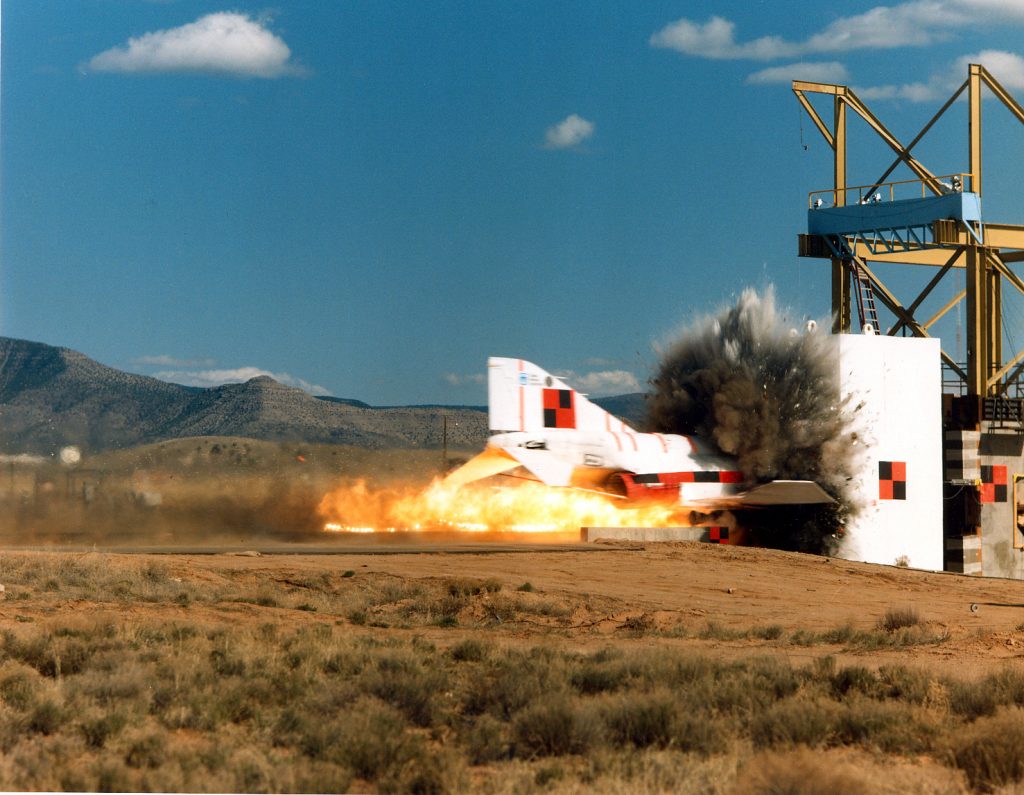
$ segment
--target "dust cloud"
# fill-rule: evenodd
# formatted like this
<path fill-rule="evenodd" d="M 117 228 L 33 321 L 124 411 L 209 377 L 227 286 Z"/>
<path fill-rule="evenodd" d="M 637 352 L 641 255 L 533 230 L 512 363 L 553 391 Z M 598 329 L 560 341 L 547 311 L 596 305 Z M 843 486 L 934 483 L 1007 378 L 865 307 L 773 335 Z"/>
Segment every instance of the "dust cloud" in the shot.
<path fill-rule="evenodd" d="M 844 525 L 858 510 L 849 487 L 860 450 L 859 435 L 839 387 L 838 340 L 824 330 L 793 329 L 793 325 L 777 307 L 772 289 L 760 294 L 748 288 L 734 306 L 698 320 L 664 350 L 648 396 L 649 430 L 697 436 L 713 442 L 722 452 L 736 459 L 748 487 L 776 479 L 813 479 L 838 501 L 835 506 L 794 506 L 747 512 L 743 520 L 755 543 L 773 547 L 828 554 L 836 548 Z"/>

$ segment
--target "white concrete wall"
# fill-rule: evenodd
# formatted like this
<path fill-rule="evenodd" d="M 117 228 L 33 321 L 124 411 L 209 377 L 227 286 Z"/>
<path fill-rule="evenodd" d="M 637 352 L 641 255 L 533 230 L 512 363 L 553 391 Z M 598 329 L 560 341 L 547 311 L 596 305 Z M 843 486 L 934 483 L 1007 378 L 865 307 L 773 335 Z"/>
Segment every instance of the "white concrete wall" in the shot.
<path fill-rule="evenodd" d="M 841 335 L 839 364 L 841 393 L 851 396 L 847 405 L 866 443 L 859 456 L 853 490 L 863 509 L 848 525 L 838 555 L 848 559 L 891 565 L 904 558 L 911 567 L 939 570 L 943 569 L 941 366 L 939 340 L 861 335 Z M 906 463 L 905 499 L 886 499 L 880 494 L 879 461 Z"/>

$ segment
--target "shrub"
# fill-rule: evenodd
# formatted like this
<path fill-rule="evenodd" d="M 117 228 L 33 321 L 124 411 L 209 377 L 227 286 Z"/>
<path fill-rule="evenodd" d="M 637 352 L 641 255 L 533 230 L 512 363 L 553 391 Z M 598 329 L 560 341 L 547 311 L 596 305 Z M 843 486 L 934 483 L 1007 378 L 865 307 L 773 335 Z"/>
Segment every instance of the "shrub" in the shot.
<path fill-rule="evenodd" d="M 501 584 L 499 580 L 492 578 L 481 580 L 462 578 L 450 579 L 445 582 L 445 587 L 449 595 L 457 597 L 468 597 L 484 593 L 495 593 L 501 590 Z"/>
<path fill-rule="evenodd" d="M 585 662 L 572 672 L 570 679 L 572 686 L 582 694 L 592 694 L 615 691 L 624 686 L 628 680 L 629 671 L 627 666 L 619 663 L 611 664 L 604 664 L 590 660 Z"/>
<path fill-rule="evenodd" d="M 956 767 L 963 770 L 973 788 L 985 790 L 1016 782 L 1024 779 L 1024 755 L 1020 752 L 1024 744 L 1024 711 L 1010 708 L 992 717 L 981 717 L 972 725 L 952 737 L 950 744 L 951 756 Z"/>
<path fill-rule="evenodd" d="M 618 745 L 632 745 L 638 748 L 653 746 L 665 747 L 675 738 L 675 705 L 670 693 L 663 691 L 657 691 L 652 693 L 640 695 L 628 695 L 606 705 L 603 710 L 603 717 L 609 738 Z"/>
<path fill-rule="evenodd" d="M 709 621 L 697 636 L 703 640 L 735 640 L 744 638 L 746 634 L 744 631 L 726 627 L 714 621 Z"/>
<path fill-rule="evenodd" d="M 932 695 L 938 683 L 931 675 L 923 671 L 897 666 L 881 666 L 878 671 L 879 689 L 882 694 L 888 698 L 900 700 L 919 705 L 925 703 Z"/>
<path fill-rule="evenodd" d="M 466 749 L 470 762 L 475 765 L 483 764 L 508 758 L 511 754 L 510 741 L 508 735 L 508 724 L 495 718 L 488 714 L 483 714 L 476 719 L 467 733 Z"/>
<path fill-rule="evenodd" d="M 83 669 L 92 652 L 92 648 L 78 638 L 70 637 L 50 637 L 41 635 L 22 638 L 7 630 L 4 634 L 4 649 L 9 656 L 34 668 L 42 675 L 54 678 L 78 673 Z"/>
<path fill-rule="evenodd" d="M 131 791 L 133 788 L 129 780 L 128 772 L 121 763 L 101 759 L 96 765 L 96 792 L 122 792 Z"/>
<path fill-rule="evenodd" d="M 597 726 L 583 711 L 575 700 L 564 696 L 551 699 L 547 698 L 532 703 L 518 714 L 513 726 L 515 754 L 528 757 L 547 756 L 582 753 L 594 745 L 599 738 Z"/>
<path fill-rule="evenodd" d="M 874 690 L 877 684 L 877 675 L 872 671 L 862 666 L 849 666 L 841 669 L 831 677 L 831 686 L 835 693 L 841 696 L 845 695 L 851 691 L 868 694 Z"/>
<path fill-rule="evenodd" d="M 750 735 L 756 747 L 764 748 L 802 744 L 816 746 L 826 744 L 833 735 L 839 709 L 837 705 L 829 701 L 792 698 L 774 704 L 764 711 L 755 715 L 750 725 Z"/>
<path fill-rule="evenodd" d="M 271 693 L 257 681 L 243 681 L 236 685 L 227 687 L 208 697 L 207 706 L 207 715 L 218 724 L 224 720 L 237 724 L 258 718 L 261 706 L 271 701 Z"/>
<path fill-rule="evenodd" d="M 877 701 L 860 697 L 848 703 L 835 722 L 835 743 L 868 746 L 887 752 L 906 753 L 924 752 L 930 749 L 935 732 L 932 726 L 923 724 L 917 720 L 912 708 L 902 704 Z"/>
<path fill-rule="evenodd" d="M 462 767 L 458 759 L 450 752 L 436 752 L 427 749 L 423 743 L 418 740 L 410 745 L 407 759 L 402 765 L 392 769 L 380 779 L 380 790 L 384 792 L 407 793 L 411 795 L 443 795 L 450 792 L 462 790 L 464 786 L 461 780 Z"/>
<path fill-rule="evenodd" d="M 210 651 L 209 660 L 212 668 L 219 676 L 240 676 L 244 674 L 246 669 L 246 664 L 244 659 L 225 648 L 216 648 Z"/>
<path fill-rule="evenodd" d="M 155 733 L 143 733 L 130 740 L 124 759 L 126 765 L 133 768 L 158 768 L 163 762 L 166 755 L 166 742 L 163 735 Z"/>
<path fill-rule="evenodd" d="M 460 642 L 451 648 L 449 653 L 454 661 L 461 662 L 478 662 L 482 661 L 488 657 L 491 651 L 491 645 L 484 642 L 473 638 L 469 638 Z"/>
<path fill-rule="evenodd" d="M 779 625 L 770 625 L 762 627 L 755 627 L 749 632 L 752 637 L 764 640 L 775 640 L 781 638 L 784 632 L 783 627 Z"/>
<path fill-rule="evenodd" d="M 30 731 L 46 735 L 50 735 L 56 732 L 62 725 L 64 721 L 64 710 L 56 702 L 49 700 L 45 700 L 38 703 L 31 711 L 28 717 L 27 727 Z"/>
<path fill-rule="evenodd" d="M 540 787 L 544 787 L 562 779 L 566 772 L 560 764 L 556 764 L 545 765 L 538 768 L 534 776 L 534 783 Z"/>
<path fill-rule="evenodd" d="M 980 717 L 994 715 L 999 705 L 1000 701 L 990 676 L 980 681 L 968 682 L 953 682 L 950 687 L 950 707 L 953 712 L 960 715 L 969 720 L 973 720 Z"/>
<path fill-rule="evenodd" d="M 337 793 L 350 792 L 353 778 L 352 773 L 346 768 L 336 764 L 319 762 L 311 762 L 303 769 L 298 771 L 295 790 L 300 792 L 315 793 Z"/>
<path fill-rule="evenodd" d="M 650 631 L 654 628 L 654 621 L 652 617 L 646 613 L 639 614 L 641 615 L 627 617 L 620 626 L 619 629 L 638 635 L 644 634 Z"/>
<path fill-rule="evenodd" d="M 883 616 L 877 623 L 877 627 L 888 632 L 894 632 L 899 629 L 918 626 L 921 622 L 921 617 L 915 608 L 909 606 L 900 608 L 889 608 Z"/>
<path fill-rule="evenodd" d="M 4 665 L 0 679 L 0 695 L 5 703 L 18 710 L 25 710 L 35 702 L 36 696 L 40 681 L 38 673 L 31 668 L 13 662 Z"/>
<path fill-rule="evenodd" d="M 363 698 L 353 704 L 351 710 L 342 722 L 336 747 L 338 759 L 360 777 L 373 781 L 399 768 L 409 754 L 405 720 L 396 709 L 373 698 Z"/>
<path fill-rule="evenodd" d="M 720 752 L 727 746 L 732 730 L 724 721 L 717 720 L 707 715 L 680 712 L 676 717 L 673 729 L 672 746 L 686 752 L 707 757 Z"/>
<path fill-rule="evenodd" d="M 550 692 L 551 672 L 544 666 L 516 656 L 502 659 L 496 667 L 486 675 L 476 676 L 469 682 L 463 700 L 464 709 L 470 716 L 488 712 L 498 717 L 507 719 L 532 700 L 543 693 Z"/>
<path fill-rule="evenodd" d="M 444 672 L 439 670 L 425 671 L 416 664 L 405 664 L 403 660 L 397 663 L 388 658 L 382 658 L 378 663 L 378 670 L 365 678 L 364 685 L 367 691 L 402 711 L 410 721 L 419 726 L 428 727 L 433 724 L 435 711 L 434 694 L 443 690 L 446 684 Z"/>
<path fill-rule="evenodd" d="M 1024 706 L 1024 673 L 1017 669 L 1007 668 L 985 678 L 982 683 L 991 691 L 997 704 L 1001 706 L 1007 706 L 1011 705 Z"/>
<path fill-rule="evenodd" d="M 115 736 L 124 726 L 126 721 L 125 716 L 118 712 L 107 712 L 84 720 L 79 726 L 87 745 L 92 748 L 103 748 L 108 740 Z"/>

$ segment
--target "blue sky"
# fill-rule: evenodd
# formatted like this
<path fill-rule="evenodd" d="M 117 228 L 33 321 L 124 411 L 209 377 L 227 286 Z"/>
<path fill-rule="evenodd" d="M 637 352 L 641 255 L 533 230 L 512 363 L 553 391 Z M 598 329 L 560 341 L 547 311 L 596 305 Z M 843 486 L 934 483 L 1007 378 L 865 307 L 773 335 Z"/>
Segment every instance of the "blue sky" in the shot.
<path fill-rule="evenodd" d="M 804 2 L 282 2 L 7 0 L 0 10 L 0 334 L 74 348 L 111 366 L 201 386 L 267 373 L 311 391 L 385 403 L 483 403 L 486 356 L 522 356 L 569 377 L 595 395 L 640 389 L 657 358 L 653 349 L 697 316 L 729 302 L 745 287 L 773 285 L 796 321 L 829 313 L 828 268 L 794 255 L 809 191 L 830 186 L 830 152 L 789 91 L 792 77 L 851 84 L 898 136 L 909 141 L 962 80 L 969 60 L 980 60 L 1019 98 L 1024 100 L 1024 0 L 912 0 L 906 3 Z M 1022 224 L 1022 127 L 994 102 L 985 103 L 986 217 Z M 967 170 L 966 124 L 961 106 L 927 138 L 920 157 L 938 174 Z M 862 125 L 851 123 L 850 183 L 871 183 L 892 159 Z M 895 286 L 924 285 L 931 271 L 892 274 Z M 1009 331 L 1024 337 L 1024 312 L 1010 306 Z"/>

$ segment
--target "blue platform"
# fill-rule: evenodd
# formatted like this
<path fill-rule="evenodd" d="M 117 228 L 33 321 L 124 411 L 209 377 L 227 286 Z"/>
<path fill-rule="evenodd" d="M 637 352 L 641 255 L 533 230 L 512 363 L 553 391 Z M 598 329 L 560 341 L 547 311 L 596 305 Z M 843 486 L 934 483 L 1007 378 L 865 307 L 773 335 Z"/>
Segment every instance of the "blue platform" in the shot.
<path fill-rule="evenodd" d="M 942 195 L 922 198 L 874 202 L 837 207 L 808 209 L 808 233 L 814 235 L 857 235 L 924 227 L 929 227 L 936 220 L 948 219 L 969 222 L 982 222 L 980 195 L 970 192 L 954 192 Z"/>

